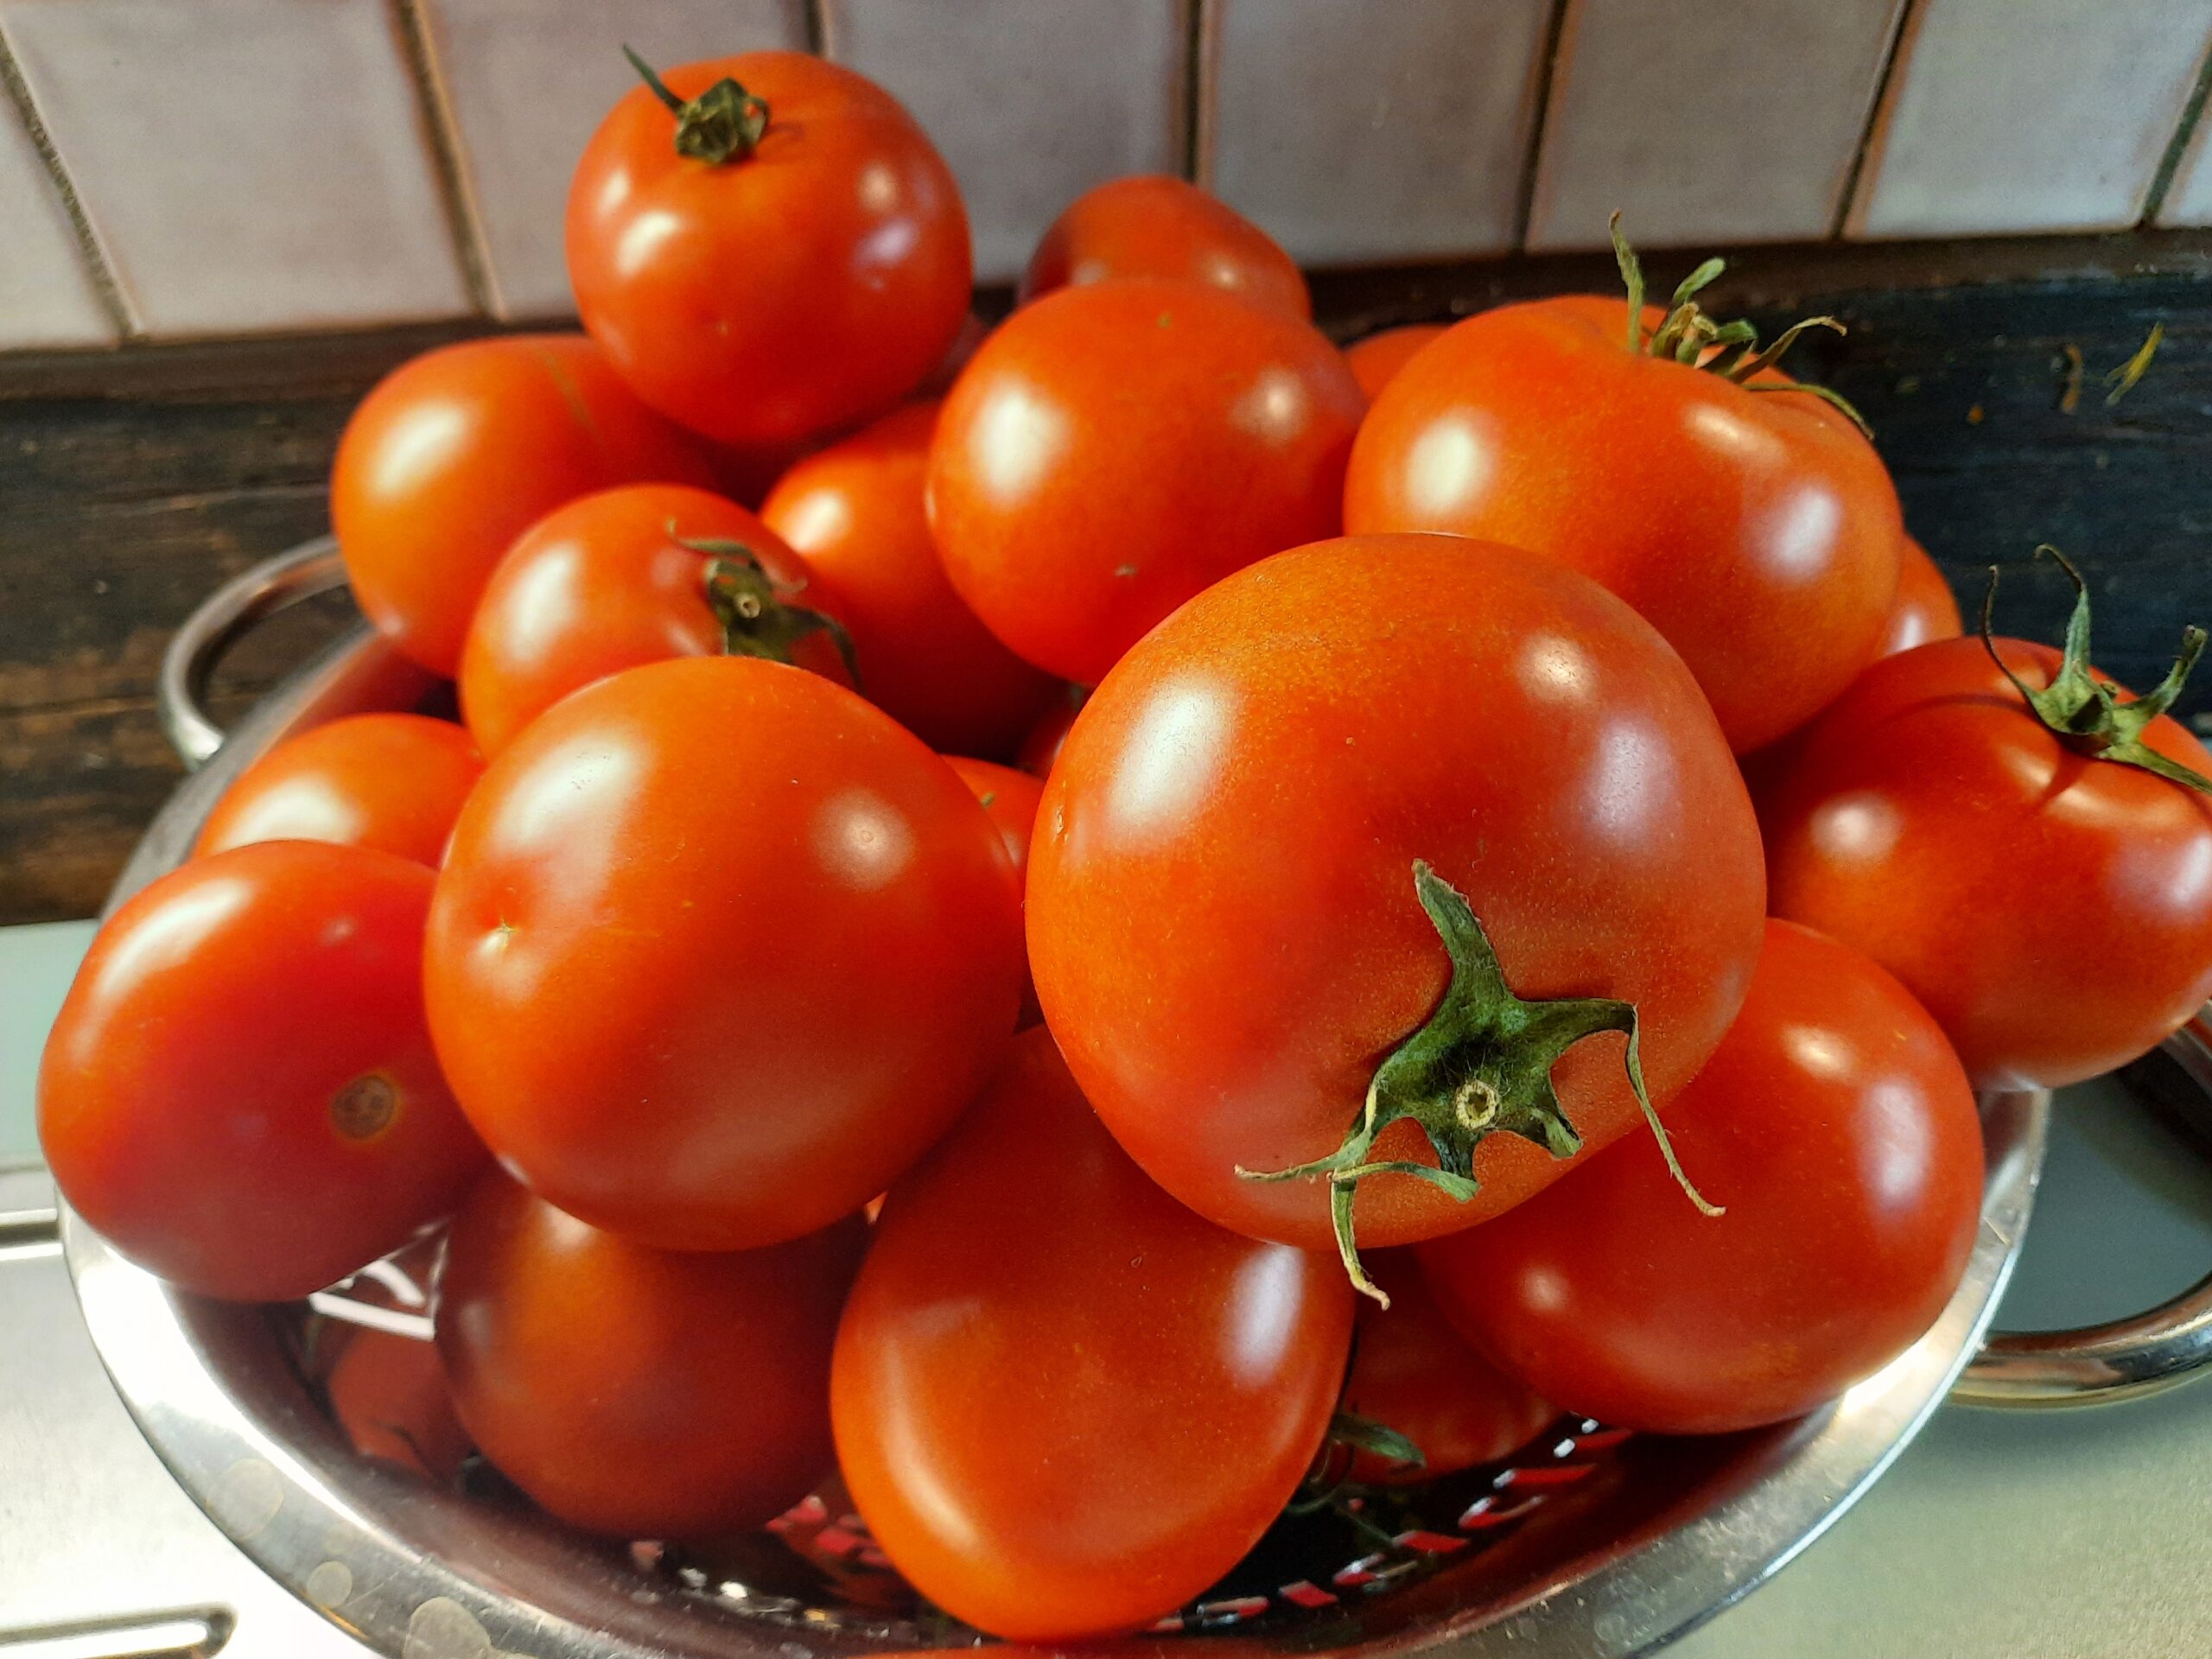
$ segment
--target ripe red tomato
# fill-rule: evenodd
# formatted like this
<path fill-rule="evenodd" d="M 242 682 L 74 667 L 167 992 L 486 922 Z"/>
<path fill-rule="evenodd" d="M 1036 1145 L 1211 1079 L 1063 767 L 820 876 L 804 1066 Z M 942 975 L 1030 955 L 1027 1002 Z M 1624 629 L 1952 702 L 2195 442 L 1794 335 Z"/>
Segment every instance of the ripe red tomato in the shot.
<path fill-rule="evenodd" d="M 1162 175 L 1133 175 L 1106 181 L 1079 195 L 1049 227 L 1033 254 L 1020 282 L 1019 298 L 1025 304 L 1061 288 L 1130 276 L 1188 280 L 1214 286 L 1252 303 L 1306 321 L 1313 310 L 1305 277 L 1291 257 L 1265 232 L 1213 195 L 1185 180 Z"/>
<path fill-rule="evenodd" d="M 1024 658 L 1079 683 L 1092 684 L 1151 626 L 1212 582 L 1264 556 L 1337 531 L 1345 458 L 1364 404 L 1340 353 L 1309 326 L 1196 283 L 1127 279 L 1065 289 L 1017 312 L 983 343 L 947 399 L 929 457 L 930 519 L 952 583 L 988 628 Z"/>
<path fill-rule="evenodd" d="M 1000 831 L 1011 860 L 1015 896 L 1019 903 L 1026 880 L 1030 842 L 1043 791 L 1042 783 L 1037 776 L 987 761 L 947 756 L 948 764 L 966 782 Z M 1025 1027 L 1042 1019 L 1033 988 L 1026 976 L 1020 1024 Z"/>
<path fill-rule="evenodd" d="M 1559 1413 L 1523 1383 L 1503 1373 L 1452 1326 L 1436 1306 L 1409 1252 L 1378 1252 L 1368 1262 L 1374 1278 L 1389 1297 L 1389 1306 L 1363 1298 L 1357 1313 L 1353 1357 L 1340 1402 L 1344 1412 L 1392 1430 L 1411 1442 L 1423 1456 L 1419 1463 L 1397 1460 L 1368 1449 L 1356 1449 L 1344 1470 L 1349 1480 L 1363 1484 L 1410 1484 L 1502 1459 L 1531 1441 Z"/>
<path fill-rule="evenodd" d="M 1716 372 L 1627 346 L 1628 311 L 1619 301 L 1576 296 L 1503 307 L 1465 320 L 1423 349 L 1378 396 L 1356 443 L 1345 487 L 1345 527 L 1351 531 L 1439 531 L 1503 543 L 1556 559 L 1601 582 L 1649 620 L 1689 664 L 1738 753 L 1791 730 L 1840 692 L 1873 653 L 1896 593 L 1902 524 L 1895 488 L 1874 449 L 1842 416 L 1811 395 L 1751 388 Z M 1643 312 L 1648 333 L 1665 326 L 1654 308 Z"/>
<path fill-rule="evenodd" d="M 489 1460 L 549 1512 L 580 1528 L 622 1538 L 699 1538 L 760 1526 L 803 1497 L 832 1465 L 827 1376 L 839 1311 L 868 1237 L 858 1215 L 791 1242 L 740 1253 L 662 1252 L 583 1224 L 493 1171 L 477 1187 L 452 1224 L 436 1316 L 437 1344 L 461 1419 Z"/>
<path fill-rule="evenodd" d="M 642 1242 L 673 1249 L 741 1249 L 798 1236 L 860 1209 L 937 1139 L 991 1074 L 1015 1025 L 1023 969 L 1019 918 L 1000 836 L 957 774 L 886 715 L 823 677 L 755 658 L 683 658 L 627 671 L 577 692 L 540 717 L 494 760 L 460 820 L 433 908 L 425 963 L 430 1023 L 457 1097 L 511 1173 L 566 1211 Z"/>
<path fill-rule="evenodd" d="M 806 563 L 755 515 L 723 497 L 688 486 L 639 484 L 593 494 L 557 509 L 524 532 L 493 574 L 470 629 L 458 677 L 462 712 L 486 756 L 497 754 L 546 709 L 575 690 L 624 669 L 678 656 L 741 654 L 786 662 L 849 683 L 841 649 L 842 624 L 817 590 Z"/>
<path fill-rule="evenodd" d="M 442 1484 L 455 1479 L 474 1446 L 459 1421 L 429 1331 L 428 1308 L 443 1237 L 433 1235 L 357 1275 L 345 1287 L 345 1300 L 354 1306 L 405 1318 L 419 1325 L 420 1333 L 354 1321 L 368 1315 L 310 1314 L 302 1357 L 302 1374 L 320 1384 L 334 1420 L 357 1454 Z"/>
<path fill-rule="evenodd" d="M 1512 1373 L 1569 1408 L 1621 1427 L 1669 1433 L 1718 1433 L 1785 1420 L 1811 1409 L 1885 1363 L 1931 1325 L 1960 1282 L 1978 1229 L 1984 1162 L 1974 1095 L 1942 1032 L 1901 985 L 1859 952 L 1785 922 L 1771 922 L 1750 994 L 1726 1039 L 1670 1110 L 1669 1122 L 1700 1180 L 1726 1213 L 1702 1217 L 1686 1206 L 1655 1146 L 1630 1141 L 1494 1224 L 1419 1247 L 1428 1286 L 1448 1317 Z"/>
<path fill-rule="evenodd" d="M 1016 757 L 1019 768 L 1040 779 L 1048 776 L 1087 695 L 1079 687 L 1065 686 L 1062 696 L 1054 700 L 1027 734 Z"/>
<path fill-rule="evenodd" d="M 1370 404 L 1412 358 L 1427 344 L 1448 331 L 1446 324 L 1412 324 L 1384 329 L 1366 336 L 1344 349 L 1346 362 Z"/>
<path fill-rule="evenodd" d="M 774 486 L 761 512 L 766 522 L 803 555 L 815 576 L 823 604 L 844 620 L 852 634 L 863 690 L 868 698 L 938 750 L 1001 756 L 1011 751 L 1054 693 L 1054 681 L 1015 656 L 991 635 L 950 586 L 930 532 L 923 497 L 928 452 L 938 415 L 936 404 L 915 404 L 896 411 L 859 433 L 798 463 Z"/>
<path fill-rule="evenodd" d="M 1662 1110 L 1716 1046 L 1739 1003 L 1758 950 L 1764 899 L 1756 826 L 1739 774 L 1682 662 L 1625 605 L 1563 566 L 1459 537 L 1346 537 L 1279 555 L 1209 588 L 1136 646 L 1087 702 L 1047 782 L 1027 884 L 1030 959 L 1046 1020 L 1099 1116 L 1141 1166 L 1198 1213 L 1238 1230 L 1319 1249 L 1349 1234 L 1380 1247 L 1461 1229 L 1509 1208 L 1562 1173 L 1575 1147 L 1602 1148 L 1642 1121 L 1618 1037 L 1632 1005 L 1650 1100 Z M 1481 1185 L 1472 1196 L 1374 1166 L 1439 1162 Z M 1512 992 L 1554 1008 L 1515 1040 Z M 1340 1179 L 1252 1179 L 1328 1160 Z"/>
<path fill-rule="evenodd" d="M 1060 1641 L 1136 1630 L 1205 1589 L 1248 1551 L 1296 1491 L 1321 1440 L 1346 1363 L 1352 1299 L 1329 1259 L 1229 1234 L 1184 1210 L 1128 1160 L 1090 1111 L 1044 1030 L 1018 1038 L 1006 1069 L 950 1137 L 892 1191 L 838 1332 L 830 1391 L 839 1462 L 861 1513 L 894 1564 L 926 1598 L 977 1627 L 1014 1640 Z"/>
<path fill-rule="evenodd" d="M 484 766 L 474 737 L 453 722 L 409 714 L 378 713 L 342 717 L 279 743 L 243 772 L 212 809 L 194 847 L 197 856 L 270 840 L 316 840 L 377 848 L 434 868 L 441 861 L 454 821 Z"/>
<path fill-rule="evenodd" d="M 1974 1080 L 1984 1086 L 2061 1085 L 2113 1070 L 2152 1048 L 2212 996 L 2212 804 L 2189 786 L 2111 757 L 2131 754 L 2212 775 L 2212 755 L 2179 723 L 2161 713 L 2143 725 L 2138 746 L 2115 740 L 2113 711 L 2089 718 L 2120 688 L 2046 646 L 2000 639 L 2001 670 L 1980 639 L 1939 641 L 1877 662 L 1801 736 L 1785 766 L 1761 785 L 1774 911 L 1860 948 L 1903 981 L 1943 1027 Z M 2092 723 L 2104 731 L 2063 736 L 2037 717 L 2005 670 L 2037 691 L 2056 685 L 2066 700 L 2058 723 Z M 2120 703 L 2118 720 L 2132 724 L 2167 704 L 2177 681 L 2132 711 Z"/>
<path fill-rule="evenodd" d="M 330 512 L 354 596 L 367 617 L 408 657 L 448 677 L 456 671 L 467 625 L 485 582 L 515 537 L 546 512 L 578 495 L 635 480 L 709 484 L 709 467 L 691 439 L 638 402 L 594 344 L 579 334 L 498 336 L 438 348 L 404 365 L 375 386 L 353 413 L 340 442 L 332 476 Z"/>
<path fill-rule="evenodd" d="M 1936 640 L 1959 638 L 1963 631 L 1961 609 L 1948 581 L 1919 543 L 1909 536 L 1903 542 L 1897 590 L 1877 654 L 1886 657 Z"/>
<path fill-rule="evenodd" d="M 852 71 L 808 54 L 770 51 L 689 63 L 633 89 L 611 110 L 585 149 L 572 182 L 566 225 L 567 262 L 584 326 L 642 398 L 673 418 L 726 444 L 770 445 L 824 432 L 881 411 L 913 390 L 941 359 L 967 316 L 972 278 L 968 223 L 951 172 L 918 126 L 884 90 Z"/>
<path fill-rule="evenodd" d="M 442 1079 L 425 1027 L 419 960 L 434 876 L 422 863 L 366 848 L 292 840 L 255 844 L 194 861 L 137 894 L 102 925 L 48 1039 L 37 1087 L 41 1144 L 61 1193 L 88 1223 L 127 1257 L 184 1288 L 228 1300 L 270 1302 L 302 1297 L 403 1244 L 416 1229 L 448 1212 L 486 1158 Z"/>

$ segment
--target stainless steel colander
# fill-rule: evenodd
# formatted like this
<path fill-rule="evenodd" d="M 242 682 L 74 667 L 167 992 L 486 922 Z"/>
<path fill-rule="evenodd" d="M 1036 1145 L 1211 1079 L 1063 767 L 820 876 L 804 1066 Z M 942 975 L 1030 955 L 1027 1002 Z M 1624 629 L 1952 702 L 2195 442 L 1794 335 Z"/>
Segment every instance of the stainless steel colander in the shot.
<path fill-rule="evenodd" d="M 2018 1252 L 2042 1159 L 2049 1100 L 2037 1092 L 1984 1096 L 1988 1172 L 1980 1235 L 1962 1284 L 1934 1328 L 1884 1370 L 1802 1423 L 1713 1440 L 1662 1440 L 1567 1419 L 1507 1462 L 1439 1482 L 1398 1504 L 1286 1523 L 1217 1591 L 1147 1635 L 1099 1648 L 1127 1656 L 1200 1639 L 1212 1654 L 1427 1654 L 1591 1659 L 1651 1651 L 1738 1599 L 1796 1555 L 1878 1477 L 1947 1394 L 1987 1404 L 2064 1404 L 2147 1391 L 2180 1380 L 2212 1359 L 2212 1280 L 2154 1313 L 2094 1331 L 1989 1338 L 1986 1327 Z M 262 1567 L 353 1637 L 403 1659 L 795 1659 L 944 1649 L 982 1639 L 910 1606 L 859 1523 L 830 1498 L 811 1498 L 766 1535 L 710 1557 L 590 1541 L 493 1491 L 446 1491 L 354 1456 L 292 1361 L 302 1310 L 228 1306 L 175 1292 L 121 1259 L 79 1221 L 66 1218 L 67 1252 L 91 1333 L 124 1401 L 156 1450 L 198 1503 Z M 349 712 L 415 706 L 435 685 L 358 626 L 273 689 L 227 736 L 201 710 L 201 692 L 220 651 L 259 617 L 344 580 L 327 539 L 269 562 L 219 590 L 181 629 L 164 665 L 160 709 L 170 738 L 195 771 L 156 818 L 111 897 L 111 906 L 183 861 L 211 804 L 245 766 L 281 737 Z M 2212 1028 L 2201 1020 L 2169 1044 L 2170 1077 L 2186 1103 L 2212 1103 Z"/>

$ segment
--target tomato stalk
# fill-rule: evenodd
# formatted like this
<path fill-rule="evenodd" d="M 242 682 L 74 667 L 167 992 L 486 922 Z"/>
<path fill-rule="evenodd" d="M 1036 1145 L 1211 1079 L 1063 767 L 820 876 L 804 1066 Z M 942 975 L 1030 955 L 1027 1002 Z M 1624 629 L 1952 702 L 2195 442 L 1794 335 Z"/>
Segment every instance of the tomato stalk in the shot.
<path fill-rule="evenodd" d="M 1699 265 L 1675 290 L 1662 324 L 1647 335 L 1643 322 L 1645 282 L 1639 260 L 1620 229 L 1621 214 L 1617 211 L 1609 220 L 1613 248 L 1628 296 L 1627 348 L 1632 354 L 1650 356 L 1713 372 L 1753 393 L 1800 392 L 1820 398 L 1844 414 L 1871 440 L 1872 429 L 1853 404 L 1830 388 L 1801 381 L 1759 383 L 1755 377 L 1775 364 L 1799 338 L 1813 327 L 1826 327 L 1840 335 L 1848 332 L 1841 321 L 1827 315 L 1800 320 L 1762 349 L 1754 326 L 1744 319 L 1719 324 L 1704 313 L 1694 297 L 1725 272 L 1726 260 L 1714 256 Z"/>
<path fill-rule="evenodd" d="M 753 550 L 737 542 L 712 539 L 686 540 L 671 532 L 677 544 L 709 557 L 703 578 L 707 600 L 721 628 L 723 652 L 791 664 L 793 647 L 802 639 L 817 632 L 828 633 L 856 689 L 861 680 L 850 635 L 840 621 L 825 613 L 796 604 L 779 592 Z"/>
<path fill-rule="evenodd" d="M 2148 694 L 2122 702 L 2113 686 L 2092 675 L 2089 665 L 2091 608 L 2086 584 L 2075 567 L 2056 548 L 2044 543 L 2036 549 L 2036 557 L 2048 556 L 2061 566 L 2075 588 L 2075 601 L 2065 635 L 2061 666 L 2049 685 L 2039 690 L 2028 686 L 1999 654 L 1992 628 L 1992 614 L 1999 580 L 1999 569 L 1993 565 L 1980 617 L 1980 636 L 1993 662 L 2020 694 L 2037 721 L 2073 748 L 2094 758 L 2138 767 L 2200 792 L 2212 795 L 2212 780 L 2155 751 L 2141 740 L 2145 728 L 2172 708 L 2207 643 L 2206 631 L 2195 626 L 2185 627 L 2177 658 L 2162 682 Z"/>
<path fill-rule="evenodd" d="M 724 77 L 692 100 L 681 99 L 635 51 L 625 44 L 622 52 L 654 94 L 677 118 L 675 147 L 679 154 L 714 165 L 752 156 L 769 125 L 770 108 L 766 101 L 753 94 L 733 78 Z"/>
<path fill-rule="evenodd" d="M 1494 1133 L 1516 1134 L 1565 1160 L 1580 1152 L 1583 1139 L 1566 1116 L 1549 1075 L 1554 1065 L 1576 1042 L 1605 1031 L 1626 1035 L 1625 1068 L 1630 1084 L 1676 1181 L 1702 1212 L 1719 1215 L 1684 1173 L 1648 1095 L 1641 1066 L 1637 1009 L 1630 1001 L 1602 998 L 1522 999 L 1507 984 L 1497 954 L 1467 899 L 1424 861 L 1413 865 L 1416 896 L 1448 950 L 1452 976 L 1439 1007 L 1375 1071 L 1358 1117 L 1335 1153 L 1305 1164 L 1274 1172 L 1236 1171 L 1244 1179 L 1268 1181 L 1323 1178 L 1329 1181 L 1332 1227 L 1342 1260 L 1355 1287 L 1387 1308 L 1389 1300 L 1364 1272 L 1354 1235 L 1354 1199 L 1360 1181 L 1379 1174 L 1403 1174 L 1427 1181 L 1464 1203 L 1480 1189 L 1471 1169 L 1476 1151 Z M 1433 1148 L 1438 1163 L 1371 1159 L 1374 1144 L 1386 1128 L 1401 1120 L 1414 1122 Z"/>

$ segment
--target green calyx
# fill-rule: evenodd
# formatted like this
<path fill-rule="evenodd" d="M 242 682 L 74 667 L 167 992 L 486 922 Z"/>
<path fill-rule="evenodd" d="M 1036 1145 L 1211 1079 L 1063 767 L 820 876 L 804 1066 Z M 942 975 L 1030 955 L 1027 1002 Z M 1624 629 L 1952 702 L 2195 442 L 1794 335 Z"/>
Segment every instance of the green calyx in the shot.
<path fill-rule="evenodd" d="M 709 558 L 703 577 L 706 599 L 721 628 L 723 652 L 791 664 L 796 644 L 812 634 L 825 633 L 830 638 L 855 689 L 861 683 L 854 645 L 843 625 L 828 613 L 796 604 L 775 587 L 753 550 L 740 543 L 712 539 L 688 540 L 676 537 L 672 524 L 668 531 L 677 544 Z"/>
<path fill-rule="evenodd" d="M 1336 1151 L 1326 1157 L 1279 1172 L 1236 1171 L 1253 1180 L 1325 1179 L 1329 1183 L 1332 1227 L 1342 1260 L 1356 1288 L 1388 1307 L 1389 1300 L 1360 1265 L 1354 1232 L 1354 1199 L 1360 1181 L 1381 1174 L 1403 1174 L 1431 1183 L 1464 1203 L 1479 1190 L 1472 1168 L 1476 1149 L 1495 1133 L 1516 1134 L 1567 1160 L 1581 1149 L 1581 1136 L 1566 1116 L 1549 1076 L 1554 1065 L 1575 1043 L 1601 1032 L 1621 1032 L 1626 1035 L 1625 1068 L 1629 1082 L 1675 1177 L 1702 1212 L 1717 1215 L 1684 1174 L 1649 1097 L 1641 1068 L 1637 1010 L 1630 1002 L 1602 997 L 1524 1001 L 1508 986 L 1494 949 L 1465 898 L 1422 861 L 1412 866 L 1416 897 L 1446 948 L 1452 966 L 1450 982 L 1437 1010 L 1376 1069 L 1359 1116 Z M 1430 1144 L 1438 1163 L 1372 1159 L 1373 1147 L 1383 1131 L 1402 1120 L 1414 1122 Z"/>
<path fill-rule="evenodd" d="M 1648 355 L 1713 372 L 1751 392 L 1801 393 L 1819 398 L 1844 414 L 1871 440 L 1872 429 L 1853 404 L 1829 388 L 1806 382 L 1756 383 L 1753 377 L 1773 365 L 1807 330 L 1823 327 L 1840 335 L 1848 332 L 1838 319 L 1822 315 L 1794 323 L 1764 347 L 1758 346 L 1756 328 L 1746 320 L 1719 324 L 1703 312 L 1694 297 L 1725 272 L 1726 261 L 1715 256 L 1700 264 L 1675 289 L 1662 325 L 1647 334 L 1643 320 L 1646 287 L 1639 260 L 1620 229 L 1621 214 L 1617 211 L 1609 220 L 1612 244 L 1628 297 L 1627 347 L 1632 354 Z"/>
<path fill-rule="evenodd" d="M 727 76 L 693 99 L 684 100 L 677 96 L 646 62 L 626 43 L 621 50 L 647 86 L 677 118 L 675 146 L 679 154 L 715 166 L 752 155 L 767 129 L 770 118 L 769 104 Z"/>
<path fill-rule="evenodd" d="M 2184 628 L 2180 652 L 2164 680 L 2148 694 L 2123 702 L 2113 687 L 2089 672 L 2091 606 L 2084 581 L 2074 565 L 2055 547 L 2045 544 L 2036 549 L 2036 557 L 2049 556 L 2061 566 L 2075 587 L 2076 597 L 2065 636 L 2061 666 L 2049 685 L 2038 690 L 2027 685 L 2002 658 L 1992 631 L 1992 614 L 2000 575 L 1993 565 L 1981 613 L 1980 634 L 1993 660 L 2018 692 L 2039 722 L 2071 747 L 2094 759 L 2135 766 L 2202 793 L 2212 795 L 2212 780 L 2155 751 L 2142 741 L 2145 728 L 2172 708 L 2208 641 L 2204 629 L 2193 626 Z"/>

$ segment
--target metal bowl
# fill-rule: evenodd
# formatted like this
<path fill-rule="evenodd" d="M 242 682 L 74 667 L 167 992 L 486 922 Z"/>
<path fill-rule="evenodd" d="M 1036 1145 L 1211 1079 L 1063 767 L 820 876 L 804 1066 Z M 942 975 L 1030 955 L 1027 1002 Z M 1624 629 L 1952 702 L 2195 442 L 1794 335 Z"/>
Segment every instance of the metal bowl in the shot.
<path fill-rule="evenodd" d="M 1727 1606 L 1788 1563 L 1873 1483 L 1949 1392 L 1991 1403 L 2061 1403 L 2163 1387 L 2202 1366 L 2212 1347 L 2212 1281 L 2152 1315 L 2093 1332 L 1988 1339 L 1990 1319 L 2018 1255 L 2043 1156 L 2049 1097 L 2028 1091 L 1983 1097 L 1988 1169 L 1980 1235 L 1959 1290 L 1931 1330 L 1891 1364 L 1809 1419 L 1770 1430 L 1698 1440 L 1631 1436 L 1570 1421 L 1509 1462 L 1436 1484 L 1392 1519 L 1388 1545 L 1314 1526 L 1278 1534 L 1223 1591 L 1148 1635 L 1096 1647 L 1102 1655 L 1155 1655 L 1201 1628 L 1216 1655 L 1315 1653 L 1603 1659 L 1650 1651 Z M 983 1639 L 943 1621 L 870 1609 L 769 1540 L 713 1561 L 583 1538 L 514 1503 L 438 1488 L 353 1455 L 295 1370 L 288 1330 L 299 1312 L 227 1306 L 176 1292 L 120 1258 L 79 1220 L 65 1218 L 67 1251 L 92 1337 L 138 1426 L 187 1491 L 244 1551 L 296 1594 L 373 1649 L 405 1658 L 796 1659 L 942 1649 Z M 227 737 L 199 709 L 210 665 L 229 641 L 261 614 L 342 582 L 334 544 L 321 541 L 272 561 L 219 591 L 180 633 L 163 671 L 164 726 L 195 772 L 148 830 L 111 898 L 110 907 L 182 861 L 209 807 L 245 766 L 282 737 L 351 711 L 415 706 L 436 686 L 358 626 L 272 690 Z M 2212 1098 L 2212 1050 L 2200 1025 L 2173 1045 L 2202 1094 Z"/>

